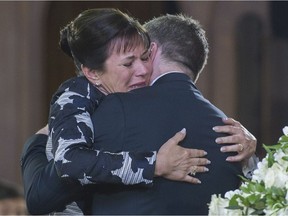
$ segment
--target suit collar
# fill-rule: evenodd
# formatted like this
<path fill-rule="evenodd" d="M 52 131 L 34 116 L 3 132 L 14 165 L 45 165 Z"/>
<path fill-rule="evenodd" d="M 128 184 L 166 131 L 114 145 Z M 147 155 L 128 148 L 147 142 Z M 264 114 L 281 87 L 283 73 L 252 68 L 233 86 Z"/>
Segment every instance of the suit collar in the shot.
<path fill-rule="evenodd" d="M 190 82 L 194 87 L 194 85 L 192 81 L 189 76 L 184 73 L 175 71 L 171 71 L 173 72 L 168 72 L 160 76 L 153 81 L 151 85 L 156 85 L 167 82 L 172 81 L 186 81 Z"/>
<path fill-rule="evenodd" d="M 157 80 L 166 75 L 172 73 L 183 73 L 179 71 L 170 71 L 168 72 L 167 72 L 163 74 L 162 74 L 154 79 L 150 84 L 151 87 Z"/>

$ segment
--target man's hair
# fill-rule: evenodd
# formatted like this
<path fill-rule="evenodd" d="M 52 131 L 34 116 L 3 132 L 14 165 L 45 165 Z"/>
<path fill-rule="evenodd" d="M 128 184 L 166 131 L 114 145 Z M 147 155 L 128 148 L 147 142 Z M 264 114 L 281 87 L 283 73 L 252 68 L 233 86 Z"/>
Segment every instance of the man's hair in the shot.
<path fill-rule="evenodd" d="M 143 25 L 147 30 L 149 34 L 151 41 L 155 42 L 158 46 L 162 48 L 162 56 L 166 59 L 164 60 L 175 62 L 189 69 L 191 72 L 190 77 L 195 81 L 200 73 L 204 67 L 207 61 L 209 49 L 208 48 L 208 43 L 205 35 L 205 31 L 201 27 L 198 21 L 193 19 L 192 18 L 182 14 L 176 15 L 172 15 L 169 14 L 152 19 Z"/>

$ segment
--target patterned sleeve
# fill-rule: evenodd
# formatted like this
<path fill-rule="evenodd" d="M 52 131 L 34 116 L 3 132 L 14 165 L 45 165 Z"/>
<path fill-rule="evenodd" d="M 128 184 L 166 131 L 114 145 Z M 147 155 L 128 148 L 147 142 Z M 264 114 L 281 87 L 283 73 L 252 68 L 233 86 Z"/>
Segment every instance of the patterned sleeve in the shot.
<path fill-rule="evenodd" d="M 91 115 L 98 106 L 98 102 L 97 97 L 93 96 L 91 89 L 91 84 L 86 84 L 87 88 L 70 88 L 66 88 L 55 101 L 51 106 L 50 112 L 49 127 L 50 132 L 48 144 L 52 141 L 52 156 L 47 146 L 47 153 L 54 158 L 56 169 L 58 173 L 64 180 L 71 181 L 78 180 L 82 185 L 87 184 L 102 183 L 138 184 L 140 183 L 146 186 L 152 185 L 154 173 L 156 157 L 156 152 L 126 152 L 112 153 L 100 151 L 93 148 L 93 125 L 91 119 Z M 140 170 L 133 168 L 143 166 Z M 140 164 L 135 166 L 135 163 Z"/>
<path fill-rule="evenodd" d="M 259 159 L 255 154 L 251 156 L 242 166 L 242 171 L 245 177 L 249 179 L 252 179 L 252 176 L 254 171 L 257 167 L 258 161 L 259 163 Z"/>

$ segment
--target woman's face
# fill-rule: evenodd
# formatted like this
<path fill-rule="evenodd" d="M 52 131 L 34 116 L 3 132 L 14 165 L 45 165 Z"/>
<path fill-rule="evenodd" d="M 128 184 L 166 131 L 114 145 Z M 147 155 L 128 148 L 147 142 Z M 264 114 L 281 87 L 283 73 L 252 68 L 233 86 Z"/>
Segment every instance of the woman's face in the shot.
<path fill-rule="evenodd" d="M 149 56 L 151 52 L 143 47 L 145 46 L 137 46 L 136 48 L 127 50 L 126 52 L 113 50 L 111 54 L 107 59 L 105 63 L 105 68 L 104 72 L 99 75 L 99 80 L 101 85 L 102 91 L 106 93 L 121 92 L 126 92 L 132 90 L 136 88 L 147 86 L 149 82 L 152 71 L 152 62 Z"/>

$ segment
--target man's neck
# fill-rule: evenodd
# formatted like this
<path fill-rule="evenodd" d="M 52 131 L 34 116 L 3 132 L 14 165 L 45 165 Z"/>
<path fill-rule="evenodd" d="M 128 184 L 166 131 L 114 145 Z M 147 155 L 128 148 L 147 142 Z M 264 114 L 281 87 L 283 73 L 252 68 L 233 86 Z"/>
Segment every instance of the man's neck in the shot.
<path fill-rule="evenodd" d="M 156 67 L 153 67 L 153 73 L 151 79 L 150 85 L 154 84 L 156 80 L 157 80 L 161 77 L 167 74 L 172 73 L 185 73 L 185 69 L 181 67 L 177 64 L 162 62 L 157 64 L 156 63 Z"/>
<path fill-rule="evenodd" d="M 165 72 L 158 76 L 151 82 L 150 81 L 150 86 L 152 86 L 157 80 L 166 75 L 172 73 L 183 73 L 185 72 L 177 71 L 167 71 L 169 72 Z"/>

